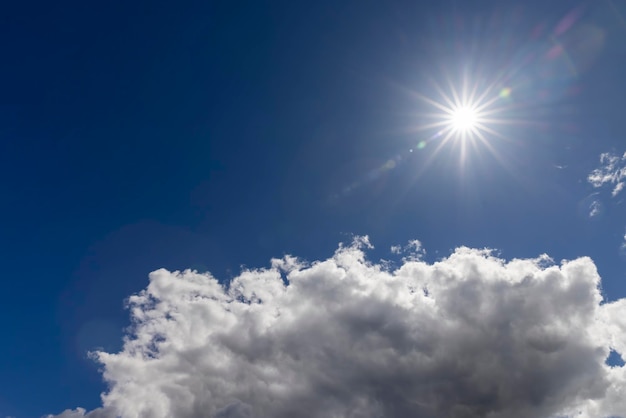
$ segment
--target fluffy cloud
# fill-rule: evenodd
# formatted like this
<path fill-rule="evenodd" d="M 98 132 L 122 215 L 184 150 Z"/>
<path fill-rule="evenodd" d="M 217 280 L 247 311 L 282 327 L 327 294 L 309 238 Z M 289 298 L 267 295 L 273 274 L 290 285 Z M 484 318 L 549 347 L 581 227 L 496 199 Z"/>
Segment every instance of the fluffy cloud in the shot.
<path fill-rule="evenodd" d="M 608 184 L 612 186 L 612 196 L 614 197 L 618 195 L 624 188 L 626 180 L 626 153 L 621 157 L 615 154 L 609 153 L 603 153 L 600 157 L 600 167 L 593 170 L 589 175 L 587 179 L 594 187 L 598 188 Z"/>
<path fill-rule="evenodd" d="M 95 352 L 110 388 L 103 396 L 103 408 L 93 411 L 69 410 L 55 417 L 193 418 L 206 417 L 224 418 L 339 417 L 511 418 L 572 416 L 593 418 L 626 415 L 626 368 L 605 365 L 611 349 L 626 354 L 626 299 L 604 304 L 600 290 L 600 280 L 593 262 L 586 257 L 556 265 L 548 258 L 503 260 L 487 250 L 459 248 L 446 258 L 430 264 L 417 257 L 403 259 L 396 268 L 366 260 L 367 239 L 357 239 L 352 245 L 340 247 L 330 259 L 309 264 L 289 256 L 272 261 L 271 268 L 244 271 L 226 287 L 208 274 L 159 270 L 151 273 L 148 288 L 128 300 L 134 326 L 120 353 Z"/>

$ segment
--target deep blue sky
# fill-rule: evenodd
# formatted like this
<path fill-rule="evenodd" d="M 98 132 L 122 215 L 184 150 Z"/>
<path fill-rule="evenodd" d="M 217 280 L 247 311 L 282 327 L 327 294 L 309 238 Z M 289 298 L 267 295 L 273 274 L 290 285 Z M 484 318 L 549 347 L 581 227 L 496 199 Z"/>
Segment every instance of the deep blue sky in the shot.
<path fill-rule="evenodd" d="M 624 128 L 626 6 L 620 1 L 486 1 L 432 2 L 402 1 L 167 2 L 153 1 L 5 2 L 0 8 L 0 82 L 1 266 L 4 277 L 0 300 L 3 343 L 0 347 L 0 416 L 35 417 L 77 406 L 96 408 L 103 385 L 96 366 L 85 353 L 95 347 L 116 350 L 128 321 L 123 299 L 147 286 L 147 274 L 156 268 L 209 270 L 224 280 L 236 274 L 242 265 L 259 268 L 286 252 L 309 259 L 325 257 L 352 234 L 368 234 L 376 248 L 372 257 L 387 257 L 389 246 L 419 238 L 434 260 L 460 245 L 498 248 L 504 257 L 527 257 L 547 253 L 557 259 L 589 255 L 597 262 L 608 298 L 626 297 L 626 259 L 618 252 L 626 224 L 623 204 L 606 190 L 595 196 L 585 177 L 598 165 L 600 152 L 626 152 Z M 479 143 L 460 166 L 458 147 L 451 143 L 434 156 L 436 140 L 419 150 L 414 146 L 429 133 L 411 130 L 422 122 L 418 115 L 434 110 L 411 93 L 437 97 L 432 79 L 445 86 L 446 75 L 458 86 L 462 72 L 482 88 L 505 73 L 516 72 L 503 87 L 511 87 L 509 116 L 528 123 L 496 127 L 506 139 L 487 135 L 499 159 Z M 598 198 L 604 212 L 589 220 L 589 201 Z M 546 55 L 559 42 L 568 56 L 548 59 Z M 567 15 L 572 23 L 563 35 L 556 32 Z M 399 156 L 395 169 L 378 170 Z"/>

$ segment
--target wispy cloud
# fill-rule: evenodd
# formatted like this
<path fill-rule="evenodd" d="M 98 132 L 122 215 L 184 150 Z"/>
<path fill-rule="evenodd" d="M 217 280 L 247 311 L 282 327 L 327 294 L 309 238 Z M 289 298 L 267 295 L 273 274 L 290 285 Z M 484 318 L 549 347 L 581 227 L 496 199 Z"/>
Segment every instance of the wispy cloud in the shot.
<path fill-rule="evenodd" d="M 594 200 L 589 206 L 589 218 L 593 218 L 597 216 L 601 213 L 602 206 L 600 201 L 596 200 Z"/>
<path fill-rule="evenodd" d="M 391 247 L 391 253 L 398 255 L 403 255 L 402 260 L 403 262 L 414 261 L 418 261 L 425 255 L 425 251 L 422 244 L 419 240 L 409 240 L 405 246 L 399 245 L 395 245 Z"/>
<path fill-rule="evenodd" d="M 600 167 L 596 168 L 589 174 L 587 179 L 594 187 L 599 188 L 608 185 L 612 186 L 612 191 L 611 193 L 613 197 L 617 196 L 624 188 L 626 179 L 626 152 L 621 156 L 611 153 L 603 153 L 600 157 Z"/>
<path fill-rule="evenodd" d="M 459 248 L 447 258 L 431 264 L 420 259 L 406 260 L 393 272 L 381 264 L 366 260 L 367 239 L 356 240 L 352 245 L 341 246 L 331 258 L 309 264 L 290 256 L 274 260 L 270 268 L 244 271 L 226 287 L 208 274 L 159 270 L 151 273 L 148 287 L 128 300 L 134 326 L 120 353 L 95 352 L 110 389 L 103 396 L 103 408 L 90 412 L 79 409 L 66 411 L 55 418 L 112 418 L 118 416 L 126 418 L 221 418 L 342 417 L 509 418 L 561 416 L 594 417 L 624 414 L 626 369 L 605 365 L 611 349 L 626 354 L 626 300 L 601 304 L 600 280 L 593 262 L 587 257 L 554 265 L 549 258 L 502 260 L 488 250 Z"/>

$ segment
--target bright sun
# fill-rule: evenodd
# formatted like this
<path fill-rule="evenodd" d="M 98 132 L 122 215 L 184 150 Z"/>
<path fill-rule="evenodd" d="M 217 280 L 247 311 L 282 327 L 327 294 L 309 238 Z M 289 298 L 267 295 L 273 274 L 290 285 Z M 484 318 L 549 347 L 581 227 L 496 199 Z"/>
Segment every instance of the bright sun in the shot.
<path fill-rule="evenodd" d="M 511 92 L 510 88 L 495 87 L 501 82 L 497 79 L 490 84 L 477 83 L 471 84 L 467 76 L 463 76 L 459 85 L 455 86 L 451 80 L 447 78 L 447 92 L 437 83 L 433 81 L 432 86 L 439 97 L 431 98 L 417 92 L 413 92 L 419 99 L 429 105 L 431 109 L 425 113 L 421 113 L 419 123 L 416 129 L 430 131 L 430 135 L 418 143 L 418 149 L 422 149 L 428 144 L 432 142 L 437 144 L 433 155 L 437 154 L 446 144 L 451 144 L 459 153 L 460 161 L 466 160 L 469 151 L 484 147 L 498 158 L 496 150 L 492 143 L 494 138 L 506 138 L 494 127 L 514 123 L 512 119 L 505 118 L 505 114 L 509 112 L 509 99 Z"/>
<path fill-rule="evenodd" d="M 478 121 L 478 112 L 470 106 L 461 106 L 452 110 L 449 121 L 451 125 L 452 130 L 459 133 L 468 133 L 475 129 L 476 125 Z"/>

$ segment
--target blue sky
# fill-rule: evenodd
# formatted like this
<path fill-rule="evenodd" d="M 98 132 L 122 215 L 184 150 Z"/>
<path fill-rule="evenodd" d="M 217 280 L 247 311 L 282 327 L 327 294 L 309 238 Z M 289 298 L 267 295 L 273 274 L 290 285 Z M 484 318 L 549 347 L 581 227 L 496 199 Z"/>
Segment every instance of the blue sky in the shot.
<path fill-rule="evenodd" d="M 581 1 L 367 2 L 77 2 L 11 2 L 1 5 L 0 172 L 2 176 L 0 249 L 5 288 L 0 293 L 2 340 L 0 353 L 0 416 L 36 417 L 74 407 L 97 408 L 105 388 L 98 364 L 85 354 L 92 349 L 121 350 L 124 328 L 130 324 L 124 300 L 147 286 L 149 273 L 159 268 L 208 270 L 222 281 L 238 276 L 242 266 L 265 267 L 271 258 L 291 254 L 311 260 L 326 258 L 354 235 L 369 235 L 372 259 L 388 258 L 390 246 L 418 238 L 432 262 L 459 247 L 494 248 L 506 259 L 536 257 L 545 252 L 556 260 L 591 256 L 602 279 L 602 290 L 609 301 L 626 297 L 625 192 L 612 194 L 626 149 L 624 130 L 626 4 L 621 0 Z M 435 129 L 421 129 L 438 110 L 422 96 L 443 102 L 437 85 L 448 95 L 461 90 L 464 83 L 497 98 L 488 108 L 496 110 L 481 140 L 470 137 L 464 157 L 460 139 L 442 140 Z M 593 184 L 587 177 L 603 166 L 608 177 Z"/>

